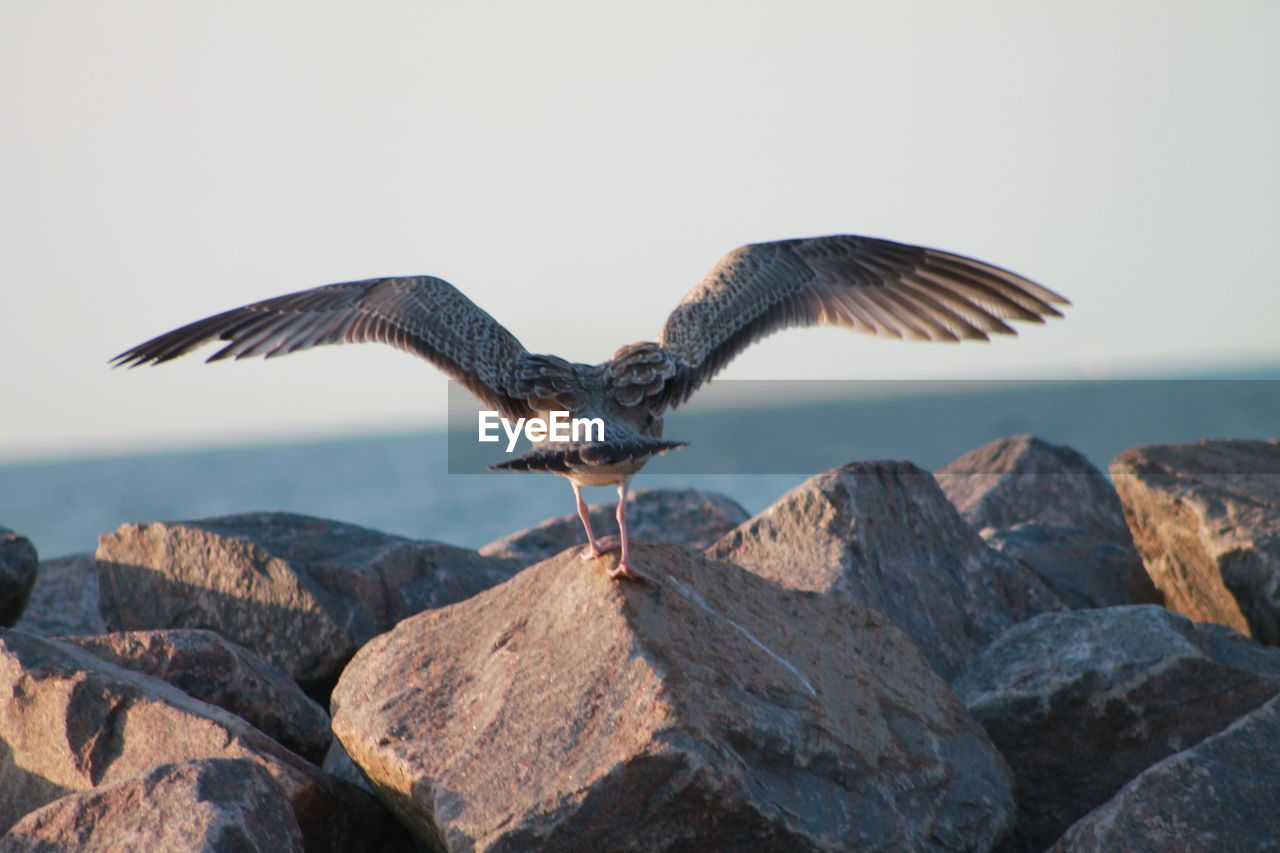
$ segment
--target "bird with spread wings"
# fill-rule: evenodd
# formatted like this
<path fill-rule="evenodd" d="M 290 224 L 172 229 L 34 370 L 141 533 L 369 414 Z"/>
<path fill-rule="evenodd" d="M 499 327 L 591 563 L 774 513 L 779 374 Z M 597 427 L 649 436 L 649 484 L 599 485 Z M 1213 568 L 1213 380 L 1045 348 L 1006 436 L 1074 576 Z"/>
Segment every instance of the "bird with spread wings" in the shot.
<path fill-rule="evenodd" d="M 668 317 L 656 341 L 627 344 L 601 365 L 588 365 L 527 351 L 514 335 L 445 280 L 429 276 L 393 277 L 327 285 L 258 302 L 186 325 L 127 350 L 111 360 L 117 366 L 159 365 L 216 339 L 227 343 L 208 359 L 271 357 L 325 344 L 383 342 L 427 359 L 507 419 L 543 417 L 556 410 L 603 421 L 605 435 L 596 441 L 537 442 L 530 451 L 498 465 L 494 469 L 552 472 L 570 480 L 587 539 L 582 559 L 594 559 L 617 547 L 620 557 L 607 573 L 613 578 L 642 578 L 630 561 L 626 515 L 629 480 L 652 457 L 684 445 L 662 438 L 663 412 L 681 404 L 747 346 L 776 331 L 792 327 L 831 325 L 880 336 L 929 341 L 987 340 L 990 334 L 1016 334 L 1006 321 L 1042 322 L 1046 316 L 1061 316 L 1054 304 L 1070 304 L 1064 297 L 1008 270 L 952 253 L 862 236 L 839 235 L 748 244 L 729 253 L 691 290 Z M 618 539 L 595 537 L 581 487 L 616 485 Z"/>

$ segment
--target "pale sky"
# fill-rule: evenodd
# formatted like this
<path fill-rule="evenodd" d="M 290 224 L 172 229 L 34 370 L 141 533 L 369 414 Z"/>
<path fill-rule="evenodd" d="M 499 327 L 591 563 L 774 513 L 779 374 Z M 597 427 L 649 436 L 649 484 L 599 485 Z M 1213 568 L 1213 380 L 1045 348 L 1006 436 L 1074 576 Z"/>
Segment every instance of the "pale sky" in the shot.
<path fill-rule="evenodd" d="M 108 370 L 107 359 L 144 339 L 227 308 L 329 282 L 399 274 L 439 274 L 509 326 L 529 349 L 597 363 L 625 342 L 653 339 L 667 313 L 725 251 L 750 241 L 853 232 L 936 246 L 1007 266 L 1071 297 L 1067 319 L 988 345 L 945 346 L 883 341 L 836 330 L 787 331 L 757 346 L 722 375 L 733 378 L 1002 377 L 1120 376 L 1280 361 L 1280 110 L 1278 106 L 1280 5 L 1273 0 L 1214 2 L 550 2 L 229 2 L 0 0 L 0 270 L 2 274 L 0 460 L 427 427 L 443 420 L 446 381 L 428 364 L 384 346 L 332 347 L 273 360 L 202 365 L 211 349 L 158 369 Z"/>

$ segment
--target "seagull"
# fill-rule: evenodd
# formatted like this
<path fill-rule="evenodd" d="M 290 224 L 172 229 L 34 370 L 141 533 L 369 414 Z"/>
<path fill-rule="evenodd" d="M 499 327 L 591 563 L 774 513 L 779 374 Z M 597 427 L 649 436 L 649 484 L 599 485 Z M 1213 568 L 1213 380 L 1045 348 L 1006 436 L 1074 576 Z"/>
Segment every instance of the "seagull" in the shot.
<path fill-rule="evenodd" d="M 214 339 L 227 343 L 206 360 L 273 357 L 324 344 L 382 342 L 425 358 L 510 422 L 567 412 L 576 417 L 601 419 L 605 433 L 595 441 L 534 441 L 531 450 L 491 468 L 549 472 L 569 479 L 588 541 L 580 556 L 589 561 L 617 548 L 620 559 L 607 573 L 611 578 L 646 579 L 630 563 L 626 508 L 630 480 L 651 458 L 686 444 L 662 438 L 664 412 L 683 403 L 750 344 L 787 327 L 838 326 L 877 336 L 926 341 L 987 340 L 991 334 L 1017 334 L 1006 321 L 1037 322 L 1062 315 L 1053 305 L 1070 305 L 1066 298 L 1008 270 L 953 253 L 864 236 L 834 235 L 747 244 L 726 254 L 668 316 L 656 340 L 624 345 L 608 360 L 594 366 L 527 351 L 514 335 L 449 283 L 433 276 L 390 277 L 332 284 L 268 299 L 221 313 L 168 332 L 115 356 L 111 364 L 130 367 L 168 362 Z M 616 486 L 618 539 L 595 537 L 581 490 L 585 486 Z"/>

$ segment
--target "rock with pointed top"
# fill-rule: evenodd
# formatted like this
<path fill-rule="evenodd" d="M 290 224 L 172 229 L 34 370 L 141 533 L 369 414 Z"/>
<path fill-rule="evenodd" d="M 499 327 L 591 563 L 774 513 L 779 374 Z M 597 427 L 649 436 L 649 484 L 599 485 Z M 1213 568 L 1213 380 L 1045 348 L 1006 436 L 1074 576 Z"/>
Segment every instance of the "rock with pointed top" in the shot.
<path fill-rule="evenodd" d="M 996 440 L 961 456 L 935 473 L 940 485 L 965 519 L 975 528 L 1006 528 L 1029 521 L 1083 528 L 1113 542 L 1131 541 L 1120 501 L 1104 474 L 1082 454 L 1069 446 L 1052 444 L 1038 437 L 1024 434 Z"/>
<path fill-rule="evenodd" d="M 712 850 L 987 849 L 1003 834 L 1013 807 L 1006 768 L 986 737 L 904 634 L 880 614 L 836 597 L 788 590 L 732 565 L 706 560 L 676 546 L 635 542 L 634 563 L 657 583 L 618 583 L 572 549 L 524 571 L 508 582 L 461 603 L 411 617 L 360 649 L 332 694 L 335 734 L 384 799 L 422 838 L 445 850 Z"/>
<path fill-rule="evenodd" d="M 1055 595 L 1026 567 L 992 549 L 963 520 L 931 474 L 906 461 L 854 462 L 808 479 L 758 515 L 736 528 L 707 550 L 708 555 L 735 563 L 787 587 L 828 593 L 883 612 L 916 643 L 937 672 L 947 679 L 954 677 L 977 651 L 1011 626 L 1036 614 L 1065 609 Z"/>
<path fill-rule="evenodd" d="M 1124 518 L 1123 507 L 1109 479 L 1084 456 L 1070 447 L 1052 444 L 1034 436 L 1023 435 L 997 440 L 962 456 L 935 473 L 941 487 L 967 521 L 991 546 L 1029 566 L 1071 608 L 1160 603 L 1160 597 L 1145 570 Z"/>
<path fill-rule="evenodd" d="M 1206 440 L 1193 443 L 1132 448 L 1117 456 L 1110 467 L 1138 547 L 1148 571 L 1170 607 L 1197 621 L 1211 621 L 1229 626 L 1270 645 L 1280 645 L 1280 441 Z"/>

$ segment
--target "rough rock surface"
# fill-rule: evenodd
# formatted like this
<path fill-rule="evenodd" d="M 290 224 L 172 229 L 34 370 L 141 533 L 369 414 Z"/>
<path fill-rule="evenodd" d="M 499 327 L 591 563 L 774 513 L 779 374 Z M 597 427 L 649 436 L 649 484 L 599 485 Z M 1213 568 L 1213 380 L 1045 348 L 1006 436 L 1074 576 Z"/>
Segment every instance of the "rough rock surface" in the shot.
<path fill-rule="evenodd" d="M 629 532 L 636 539 L 655 542 L 668 542 L 699 550 L 708 546 L 750 516 L 734 499 L 717 493 L 690 489 L 639 489 L 631 495 L 628 507 Z M 542 561 L 572 546 L 585 544 L 585 536 L 580 519 L 575 514 L 547 520 L 533 527 L 508 535 L 481 548 L 480 554 L 517 559 L 525 566 Z M 616 534 L 616 503 L 590 506 L 590 518 L 596 535 Z"/>
<path fill-rule="evenodd" d="M 97 563 L 92 554 L 82 554 L 47 560 L 40 563 L 35 585 L 22 616 L 14 627 L 43 636 L 86 635 L 105 633 L 109 630 L 99 611 L 99 583 Z"/>
<path fill-rule="evenodd" d="M 961 517 L 930 474 L 908 462 L 854 462 L 808 479 L 760 514 L 729 533 L 706 551 L 711 557 L 735 563 L 787 587 L 831 593 L 884 613 L 913 639 L 939 674 L 950 680 L 972 655 L 1010 626 L 1042 612 L 1062 610 L 1064 606 L 1032 571 L 987 546 Z"/>
<path fill-rule="evenodd" d="M 125 632 L 86 637 L 60 638 L 116 665 L 146 674 L 175 686 L 193 697 L 236 714 L 283 745 L 317 764 L 322 761 L 332 739 L 327 713 L 283 673 L 252 652 L 226 640 L 212 631 L 178 630 Z"/>
<path fill-rule="evenodd" d="M 0 841 L 0 853 L 49 853 L 55 851 L 241 851 L 245 853 L 286 853 L 303 851 L 302 838 L 288 801 L 269 773 L 258 763 L 248 759 L 213 759 L 160 766 L 142 775 L 91 790 L 65 796 L 23 817 Z"/>
<path fill-rule="evenodd" d="M 1032 435 L 1021 435 L 997 440 L 961 456 L 935 473 L 941 487 L 967 521 L 976 528 L 1004 528 L 1028 521 L 1082 528 L 1117 542 L 1131 542 L 1120 501 L 1108 479 L 1083 454 L 1065 445 L 1056 445 Z"/>
<path fill-rule="evenodd" d="M 946 684 L 932 671 L 909 640 L 880 614 L 832 596 L 787 590 L 738 568 L 696 556 L 674 545 L 636 543 L 634 559 L 659 584 L 617 583 L 569 550 L 466 602 L 413 617 L 366 645 L 349 664 L 333 694 L 334 732 L 383 797 L 422 837 L 451 850 L 715 850 L 986 849 L 1005 831 L 1012 807 L 1006 767 Z"/>
<path fill-rule="evenodd" d="M 1074 824 L 1052 849 L 1056 853 L 1071 851 L 1130 851 L 1208 853 L 1215 851 L 1274 851 L 1280 848 L 1280 815 L 1275 796 L 1280 789 L 1280 697 L 1247 715 L 1223 731 L 1150 767 L 1102 806 Z"/>
<path fill-rule="evenodd" d="M 962 515 L 990 545 L 1031 567 L 1065 604 L 1073 608 L 1160 603 L 1160 597 L 1146 572 L 1124 517 L 1123 508 L 1112 484 L 1086 457 L 1069 447 L 1052 444 L 1034 436 L 1022 435 L 995 441 L 962 456 L 935 473 L 940 486 Z"/>
<path fill-rule="evenodd" d="M 130 778 L 160 765 L 206 758 L 249 758 L 265 768 L 289 800 L 309 850 L 375 849 L 395 827 L 378 804 L 357 788 L 325 774 L 233 714 L 194 699 L 166 682 L 116 666 L 74 646 L 8 629 L 0 632 L 0 791 L 0 830 L 6 830 L 21 816 L 64 795 Z"/>
<path fill-rule="evenodd" d="M 295 679 L 314 684 L 332 680 L 358 646 L 410 614 L 458 601 L 507 578 L 518 568 L 509 561 L 481 556 L 472 551 L 438 543 L 412 541 L 347 524 L 278 512 L 245 514 L 198 521 L 125 525 L 100 540 L 98 551 L 103 616 L 112 630 L 208 628 L 250 648 Z"/>
<path fill-rule="evenodd" d="M 35 548 L 29 539 L 7 528 L 0 527 L 0 627 L 11 627 L 19 620 L 37 577 L 38 556 Z"/>
<path fill-rule="evenodd" d="M 1195 620 L 1223 623 L 1270 645 L 1280 645 L 1280 441 L 1208 440 L 1194 443 L 1133 448 L 1117 456 L 1110 468 L 1147 570 L 1171 607 Z"/>
<path fill-rule="evenodd" d="M 1127 546 L 1100 541 L 1094 534 L 1077 527 L 1028 522 L 1007 528 L 985 528 L 979 532 L 988 545 L 1027 566 L 1069 607 L 1077 609 L 1138 604 L 1159 604 L 1163 599 L 1147 574 L 1140 558 L 1131 543 Z"/>
<path fill-rule="evenodd" d="M 1041 851 L 1083 814 L 1107 801 L 1116 791 L 1150 765 L 1217 732 L 1280 692 L 1280 650 L 1269 649 L 1219 626 L 1201 626 L 1158 606 L 1145 605 L 1045 614 L 1013 628 L 977 656 L 954 686 L 973 716 L 984 725 L 1015 773 L 1019 815 L 1015 841 L 1009 849 Z"/>

